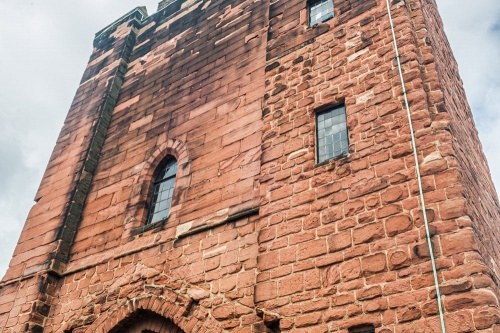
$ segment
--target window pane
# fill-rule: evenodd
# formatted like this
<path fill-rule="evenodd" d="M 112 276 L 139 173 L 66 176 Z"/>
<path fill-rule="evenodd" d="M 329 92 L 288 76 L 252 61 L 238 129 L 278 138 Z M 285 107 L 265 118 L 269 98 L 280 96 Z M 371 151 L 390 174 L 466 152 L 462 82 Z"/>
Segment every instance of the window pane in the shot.
<path fill-rule="evenodd" d="M 177 171 L 177 165 L 175 162 L 175 164 L 167 168 L 164 178 L 170 177 L 171 176 L 175 176 Z"/>
<path fill-rule="evenodd" d="M 341 105 L 332 109 L 316 114 L 317 145 L 318 163 L 320 163 L 331 158 L 333 158 L 348 152 L 348 142 L 346 121 L 345 106 Z"/>
<path fill-rule="evenodd" d="M 328 20 L 334 16 L 333 7 L 333 0 L 317 0 L 309 2 L 309 18 L 310 26 L 314 25 L 321 22 Z"/>
<path fill-rule="evenodd" d="M 150 208 L 147 223 L 153 223 L 161 221 L 168 218 L 170 208 L 175 184 L 175 178 L 177 170 L 177 162 L 172 159 L 167 162 L 162 168 L 158 174 L 154 187 L 150 203 Z"/>
<path fill-rule="evenodd" d="M 157 182 L 162 180 L 176 175 L 177 169 L 177 162 L 174 160 L 169 160 L 159 173 L 156 179 Z"/>

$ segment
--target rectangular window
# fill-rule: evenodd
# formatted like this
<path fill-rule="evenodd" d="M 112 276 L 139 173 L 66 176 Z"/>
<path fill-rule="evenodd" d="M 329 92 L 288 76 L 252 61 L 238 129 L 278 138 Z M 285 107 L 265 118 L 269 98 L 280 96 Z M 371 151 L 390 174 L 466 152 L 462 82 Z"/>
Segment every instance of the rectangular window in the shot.
<path fill-rule="evenodd" d="M 313 0 L 308 3 L 309 19 L 309 26 L 312 26 L 318 23 L 323 22 L 329 19 L 334 17 L 333 0 Z"/>
<path fill-rule="evenodd" d="M 340 105 L 316 114 L 317 155 L 318 164 L 332 158 L 349 153 L 348 152 L 348 135 L 347 130 L 345 104 Z"/>

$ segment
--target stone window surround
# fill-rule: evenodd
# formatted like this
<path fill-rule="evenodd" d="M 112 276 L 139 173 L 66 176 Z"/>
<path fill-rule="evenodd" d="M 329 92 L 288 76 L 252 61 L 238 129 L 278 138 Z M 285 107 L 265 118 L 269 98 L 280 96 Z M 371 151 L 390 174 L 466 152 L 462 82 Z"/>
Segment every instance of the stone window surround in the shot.
<path fill-rule="evenodd" d="M 168 139 L 153 152 L 146 161 L 136 167 L 131 173 L 134 179 L 130 196 L 127 205 L 124 224 L 124 232 L 121 239 L 127 239 L 132 236 L 154 229 L 161 229 L 167 221 L 171 222 L 173 226 L 179 223 L 176 221 L 177 213 L 182 207 L 182 200 L 178 199 L 183 196 L 182 189 L 188 187 L 191 179 L 190 170 L 190 164 L 187 147 L 182 141 L 174 139 Z M 169 156 L 171 156 L 177 160 L 178 166 L 175 187 L 170 209 L 170 214 L 167 219 L 154 223 L 146 224 L 149 211 L 147 203 L 149 202 L 153 188 L 155 172 L 162 161 Z"/>
<path fill-rule="evenodd" d="M 191 180 L 190 161 L 186 144 L 179 140 L 169 139 L 154 151 L 147 160 L 131 171 L 131 177 L 134 177 L 131 193 L 127 205 L 124 223 L 124 231 L 122 235 L 122 243 L 128 243 L 131 237 L 153 230 L 163 230 L 168 222 L 168 228 L 175 228 L 175 239 L 181 238 L 213 228 L 219 225 L 229 223 L 239 219 L 258 214 L 259 210 L 258 202 L 248 202 L 229 207 L 221 211 L 215 212 L 205 221 L 196 221 L 187 222 L 181 225 L 177 215 L 181 209 L 187 189 L 190 185 Z M 151 224 L 146 224 L 147 218 L 149 212 L 147 203 L 150 199 L 153 187 L 155 172 L 159 164 L 168 156 L 172 156 L 177 160 L 178 166 L 175 188 L 170 210 L 170 214 L 167 219 Z"/>
<path fill-rule="evenodd" d="M 172 198 L 173 200 L 173 191 L 175 184 L 177 169 L 177 161 L 169 154 L 158 166 L 155 172 L 156 176 L 154 177 L 153 188 L 150 198 L 148 208 L 149 212 L 146 224 L 152 224 L 168 219 Z M 166 198 L 162 197 L 167 194 Z M 170 191 L 170 194 L 166 193 Z M 162 204 L 164 205 L 162 210 Z"/>

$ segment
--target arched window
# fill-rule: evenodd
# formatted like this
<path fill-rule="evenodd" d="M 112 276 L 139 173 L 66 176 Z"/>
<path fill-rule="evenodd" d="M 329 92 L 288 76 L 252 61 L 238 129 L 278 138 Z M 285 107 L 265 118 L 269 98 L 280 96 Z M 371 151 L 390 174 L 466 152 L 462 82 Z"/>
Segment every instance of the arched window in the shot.
<path fill-rule="evenodd" d="M 160 165 L 160 169 L 156 176 L 152 193 L 147 221 L 146 223 L 149 224 L 155 223 L 166 219 L 169 215 L 173 194 L 178 164 L 176 160 L 172 157 L 169 157 L 165 162 Z"/>

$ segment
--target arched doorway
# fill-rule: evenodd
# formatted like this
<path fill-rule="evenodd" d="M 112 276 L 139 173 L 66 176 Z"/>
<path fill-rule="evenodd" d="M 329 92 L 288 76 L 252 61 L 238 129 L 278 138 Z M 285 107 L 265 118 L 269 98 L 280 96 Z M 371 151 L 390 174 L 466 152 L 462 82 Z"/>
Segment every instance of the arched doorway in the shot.
<path fill-rule="evenodd" d="M 153 312 L 145 310 L 139 310 L 123 320 L 114 327 L 109 333 L 183 333 L 185 332 L 181 329 L 170 320 Z"/>

